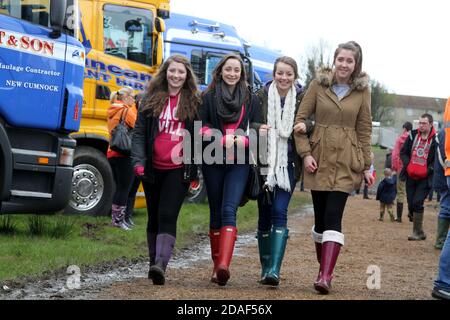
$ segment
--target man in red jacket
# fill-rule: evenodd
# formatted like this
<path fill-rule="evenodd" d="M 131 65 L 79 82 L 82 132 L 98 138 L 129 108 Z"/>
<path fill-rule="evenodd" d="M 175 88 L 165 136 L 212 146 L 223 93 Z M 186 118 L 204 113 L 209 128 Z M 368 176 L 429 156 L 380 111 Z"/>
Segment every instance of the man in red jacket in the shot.
<path fill-rule="evenodd" d="M 424 201 L 431 188 L 434 169 L 434 160 L 436 149 L 435 130 L 433 126 L 433 117 L 429 114 L 423 114 L 419 120 L 419 128 L 416 130 L 412 130 L 405 142 L 400 152 L 400 154 L 403 164 L 403 168 L 399 179 L 406 179 L 406 190 L 409 212 L 413 214 L 413 234 L 407 238 L 411 241 L 425 240 L 426 236 L 423 230 Z"/>
<path fill-rule="evenodd" d="M 402 171 L 403 164 L 400 158 L 400 151 L 409 135 L 409 134 L 412 129 L 412 123 L 407 121 L 403 124 L 402 129 L 403 127 L 403 132 L 396 140 L 394 148 L 392 151 L 391 160 L 392 158 L 391 169 L 398 174 Z M 400 223 L 402 222 L 402 218 L 403 206 L 405 199 L 406 194 L 405 187 L 405 181 L 397 178 L 397 216 L 396 221 Z M 412 221 L 412 212 L 410 220 Z M 408 213 L 408 217 L 410 216 Z"/>

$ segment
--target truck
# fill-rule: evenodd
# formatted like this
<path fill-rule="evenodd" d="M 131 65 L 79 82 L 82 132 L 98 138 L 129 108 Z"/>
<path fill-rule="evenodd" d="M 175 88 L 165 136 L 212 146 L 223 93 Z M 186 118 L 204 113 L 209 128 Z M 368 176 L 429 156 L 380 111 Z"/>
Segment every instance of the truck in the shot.
<path fill-rule="evenodd" d="M 204 90 L 212 80 L 211 75 L 215 67 L 224 56 L 230 53 L 234 53 L 241 56 L 246 64 L 249 83 L 253 84 L 253 70 L 243 41 L 234 26 L 207 19 L 194 16 L 177 13 L 171 13 L 171 17 L 166 20 L 166 32 L 164 36 L 164 58 L 174 54 L 180 54 L 185 56 L 190 60 L 193 70 L 197 77 L 200 89 Z"/>
<path fill-rule="evenodd" d="M 283 55 L 280 51 L 274 50 L 261 46 L 250 44 L 249 43 L 247 51 L 250 58 L 252 62 L 255 75 L 255 82 L 258 87 L 269 81 L 273 79 L 273 67 L 275 60 Z"/>
<path fill-rule="evenodd" d="M 114 187 L 113 176 L 106 155 L 109 143 L 109 134 L 107 126 L 107 110 L 110 105 L 110 93 L 126 86 L 130 86 L 138 92 L 144 91 L 146 84 L 157 71 L 163 60 L 163 34 L 165 27 L 164 19 L 169 17 L 170 9 L 169 0 L 79 0 L 77 9 L 81 18 L 79 38 L 86 50 L 86 66 L 84 76 L 84 95 L 80 129 L 70 135 L 77 143 L 73 161 L 74 173 L 71 183 L 72 189 L 68 205 L 64 211 L 69 214 L 106 215 L 110 212 Z M 136 206 L 141 207 L 145 206 L 143 191 L 139 190 Z"/>
<path fill-rule="evenodd" d="M 72 167 L 76 144 L 70 134 L 79 130 L 83 101 L 83 79 L 85 59 L 85 51 L 83 45 L 77 39 L 77 22 L 78 18 L 73 1 L 59 0 L 0 0 L 0 213 L 48 213 L 58 211 L 67 205 L 71 193 Z"/>

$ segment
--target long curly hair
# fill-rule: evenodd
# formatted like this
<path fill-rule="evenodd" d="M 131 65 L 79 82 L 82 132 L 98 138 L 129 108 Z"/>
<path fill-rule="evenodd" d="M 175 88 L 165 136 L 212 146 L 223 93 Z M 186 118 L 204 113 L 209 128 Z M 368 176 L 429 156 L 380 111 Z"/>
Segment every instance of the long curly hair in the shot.
<path fill-rule="evenodd" d="M 180 121 L 193 120 L 198 116 L 198 107 L 201 102 L 201 96 L 197 86 L 197 80 L 190 63 L 186 57 L 181 55 L 175 54 L 177 55 L 170 56 L 164 63 L 157 74 L 149 83 L 140 105 L 143 113 L 148 117 L 159 117 L 165 106 L 169 98 L 169 90 L 167 78 L 167 71 L 171 63 L 176 62 L 184 65 L 187 73 L 186 79 L 180 92 L 181 92 L 179 106 L 177 112 L 177 117 Z"/>

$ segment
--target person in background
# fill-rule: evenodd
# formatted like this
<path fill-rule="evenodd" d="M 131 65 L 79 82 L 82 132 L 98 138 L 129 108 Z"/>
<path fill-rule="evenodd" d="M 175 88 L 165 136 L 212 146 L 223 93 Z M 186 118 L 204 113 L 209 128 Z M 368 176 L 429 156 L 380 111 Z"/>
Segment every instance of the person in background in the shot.
<path fill-rule="evenodd" d="M 434 190 L 435 189 L 431 188 L 427 198 L 426 200 L 429 202 L 431 202 L 433 199 L 433 195 L 434 191 L 436 191 L 436 201 L 439 202 L 440 200 L 440 194 L 438 190 Z"/>
<path fill-rule="evenodd" d="M 125 220 L 127 201 L 133 179 L 133 169 L 130 155 L 122 154 L 108 148 L 107 157 L 111 167 L 116 188 L 113 197 L 113 201 L 111 210 L 112 220 L 112 226 L 118 227 L 129 231 L 131 226 Z M 127 126 L 131 129 L 135 126 L 137 111 L 133 95 L 133 89 L 130 87 L 122 87 L 119 91 L 111 93 L 110 102 L 111 104 L 107 112 L 108 116 L 107 121 L 110 136 L 111 132 L 123 118 Z"/>
<path fill-rule="evenodd" d="M 299 77 L 297 63 L 292 57 L 282 56 L 275 60 L 273 74 L 274 80 L 267 83 L 256 93 L 261 104 L 262 124 L 260 128 L 260 133 L 264 132 L 268 137 L 268 174 L 265 186 L 268 189 L 270 200 L 266 200 L 267 194 L 261 194 L 258 199 L 259 218 L 257 235 L 260 260 L 262 269 L 260 283 L 267 285 L 278 286 L 280 279 L 280 271 L 285 251 L 289 230 L 287 226 L 288 206 L 296 184 L 300 179 L 302 168 L 302 162 L 296 150 L 294 138 L 294 119 L 303 95 L 303 88 L 296 81 Z M 307 127 L 301 122 L 296 130 L 303 132 Z M 312 125 L 310 121 L 307 126 L 312 130 Z"/>
<path fill-rule="evenodd" d="M 402 223 L 402 216 L 404 203 L 406 195 L 406 186 L 405 188 L 406 181 L 400 176 L 403 166 L 400 156 L 400 152 L 409 134 L 412 129 L 412 123 L 407 121 L 402 126 L 403 130 L 402 134 L 396 139 L 394 147 L 392 151 L 392 161 L 391 168 L 397 175 L 397 181 L 396 188 L 397 186 L 396 215 L 397 215 L 396 220 L 398 223 Z M 411 217 L 412 220 L 412 214 Z"/>
<path fill-rule="evenodd" d="M 446 163 L 446 159 L 450 159 L 450 139 L 446 139 L 446 135 L 450 135 L 450 97 L 447 102 L 444 114 L 444 128 L 440 133 L 438 139 L 439 140 L 438 157 L 440 152 L 439 166 L 438 164 L 440 178 L 442 178 L 441 174 L 444 170 L 445 183 L 447 187 L 441 188 L 442 192 L 441 201 L 441 211 L 439 215 L 439 219 L 444 218 L 450 219 L 449 209 L 448 206 L 450 198 L 450 169 Z M 439 261 L 438 274 L 434 282 L 434 285 L 432 291 L 432 295 L 434 298 L 441 299 L 450 300 L 450 230 L 447 229 L 446 239 L 443 245 Z M 441 147 L 445 145 L 445 149 Z M 442 179 L 438 179 L 443 183 Z M 444 204 L 446 208 L 442 208 Z"/>
<path fill-rule="evenodd" d="M 423 114 L 419 120 L 419 128 L 416 130 L 412 130 L 409 136 L 406 140 L 400 152 L 400 156 L 403 163 L 403 167 L 400 175 L 401 179 L 406 179 L 406 190 L 408 205 L 408 212 L 413 215 L 413 234 L 407 238 L 411 241 L 426 240 L 426 235 L 423 230 L 424 201 L 427 196 L 432 185 L 432 181 L 434 168 L 434 159 L 436 150 L 435 131 L 433 124 L 433 117 L 428 114 Z"/>
<path fill-rule="evenodd" d="M 171 257 L 176 240 L 177 222 L 180 210 L 189 187 L 190 182 L 196 178 L 197 170 L 193 160 L 195 154 L 190 150 L 184 150 L 185 139 L 191 139 L 190 146 L 194 137 L 194 122 L 198 117 L 198 110 L 201 100 L 195 75 L 187 58 L 181 55 L 173 55 L 166 60 L 158 73 L 150 82 L 142 100 L 133 136 L 132 156 L 135 174 L 141 178 L 145 194 L 148 214 L 147 236 L 150 264 L 148 276 L 152 281 L 154 285 L 164 285 L 166 268 Z"/>
<path fill-rule="evenodd" d="M 380 201 L 380 212 L 379 221 L 383 221 L 386 208 L 392 223 L 395 219 L 393 212 L 393 204 L 395 200 L 396 194 L 396 175 L 392 175 L 391 169 L 385 167 L 384 172 L 384 178 L 378 186 L 376 200 Z"/>
<path fill-rule="evenodd" d="M 203 126 L 201 132 L 205 141 L 204 153 L 211 149 L 210 144 L 215 145 L 219 142 L 223 156 L 213 150 L 210 155 L 213 161 L 204 161 L 202 168 L 210 209 L 210 239 L 212 260 L 214 265 L 211 280 L 221 286 L 225 286 L 230 277 L 230 266 L 237 234 L 236 219 L 237 209 L 243 197 L 250 169 L 248 149 L 250 143 L 247 129 L 251 128 L 259 130 L 260 112 L 258 98 L 251 93 L 246 80 L 245 66 L 240 56 L 234 54 L 230 54 L 223 57 L 214 70 L 211 83 L 203 94 L 203 102 L 200 109 L 201 118 Z M 238 161 L 235 156 L 245 152 L 245 161 Z"/>
<path fill-rule="evenodd" d="M 437 299 L 450 300 L 450 231 L 449 231 L 446 238 L 445 242 L 443 246 L 439 260 L 438 273 L 437 277 L 434 282 L 434 285 L 432 291 L 432 296 Z"/>
<path fill-rule="evenodd" d="M 450 155 L 450 152 L 446 153 L 446 129 L 441 129 L 436 139 L 437 145 L 434 165 L 433 186 L 434 189 L 441 194 L 440 209 L 437 221 L 436 236 L 435 248 L 441 250 L 443 247 L 449 230 L 450 222 L 450 197 L 449 186 L 447 183 L 448 179 L 445 174 L 447 166 L 447 154 Z M 448 115 L 450 121 L 450 105 L 448 105 L 449 110 L 446 109 L 445 113 Z"/>
<path fill-rule="evenodd" d="M 362 49 L 356 42 L 351 41 L 339 45 L 334 54 L 334 69 L 324 68 L 318 71 L 316 79 L 312 81 L 300 105 L 295 124 L 304 123 L 313 115 L 315 120 L 313 133 L 310 137 L 305 133 L 295 133 L 296 146 L 303 161 L 305 187 L 311 190 L 314 209 L 315 225 L 312 230 L 313 237 L 316 247 L 316 253 L 320 268 L 314 287 L 319 293 L 326 294 L 330 292 L 334 268 L 341 248 L 344 244 L 344 235 L 342 231 L 342 219 L 348 195 L 361 184 L 363 178 L 367 180 L 369 188 L 375 181 L 369 170 L 371 165 L 371 140 L 372 130 L 370 85 L 368 75 L 362 71 Z"/>
<path fill-rule="evenodd" d="M 141 180 L 139 176 L 133 175 L 133 179 L 127 201 L 124 221 L 127 226 L 131 228 L 135 226 L 135 224 L 132 218 L 134 214 L 134 207 L 136 198 L 136 194 L 138 190 Z M 139 110 L 139 106 L 141 99 L 142 101 L 143 94 L 141 93 L 137 95 L 136 95 L 135 99 L 136 109 Z"/>

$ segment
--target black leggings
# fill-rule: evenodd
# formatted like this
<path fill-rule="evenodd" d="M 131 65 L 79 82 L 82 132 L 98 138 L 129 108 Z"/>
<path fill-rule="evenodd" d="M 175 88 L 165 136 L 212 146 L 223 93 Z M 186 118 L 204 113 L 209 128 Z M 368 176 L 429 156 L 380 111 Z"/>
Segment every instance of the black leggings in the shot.
<path fill-rule="evenodd" d="M 115 184 L 115 192 L 113 196 L 113 204 L 121 206 L 126 206 L 128 197 L 134 177 L 133 169 L 130 157 L 114 157 L 108 159 L 111 167 Z"/>
<path fill-rule="evenodd" d="M 341 232 L 342 228 L 342 220 L 343 214 L 348 197 L 348 193 L 333 191 L 311 191 L 313 201 L 315 220 L 315 232 L 319 233 L 323 233 L 324 231 L 331 230 Z"/>
<path fill-rule="evenodd" d="M 145 194 L 148 214 L 147 233 L 154 233 L 158 234 L 165 233 L 172 235 L 176 238 L 176 229 L 178 216 L 189 187 L 189 183 L 183 183 L 183 176 L 184 168 L 169 170 L 160 170 L 154 169 L 154 181 L 156 182 L 151 184 L 143 180 L 142 182 Z"/>

